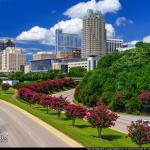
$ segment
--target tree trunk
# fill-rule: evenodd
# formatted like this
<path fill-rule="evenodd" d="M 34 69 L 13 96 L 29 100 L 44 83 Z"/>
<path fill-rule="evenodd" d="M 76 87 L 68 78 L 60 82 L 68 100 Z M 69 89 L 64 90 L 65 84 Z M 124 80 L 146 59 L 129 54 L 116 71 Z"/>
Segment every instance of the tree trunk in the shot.
<path fill-rule="evenodd" d="M 73 118 L 72 121 L 72 125 L 74 128 L 75 124 L 75 120 L 77 119 Z"/>
<path fill-rule="evenodd" d="M 49 112 L 49 107 L 47 105 L 47 115 Z"/>
<path fill-rule="evenodd" d="M 103 127 L 102 126 L 98 126 L 97 128 L 98 132 L 98 137 L 101 138 L 102 138 L 102 131 Z"/>

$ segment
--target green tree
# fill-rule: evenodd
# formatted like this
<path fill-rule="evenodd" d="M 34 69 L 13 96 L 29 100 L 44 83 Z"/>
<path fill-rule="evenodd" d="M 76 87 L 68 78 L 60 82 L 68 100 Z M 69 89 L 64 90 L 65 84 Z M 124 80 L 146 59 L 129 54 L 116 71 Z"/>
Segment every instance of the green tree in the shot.
<path fill-rule="evenodd" d="M 85 68 L 79 67 L 74 67 L 70 69 L 68 74 L 67 75 L 67 76 L 72 77 L 84 77 L 86 75 L 87 71 Z"/>

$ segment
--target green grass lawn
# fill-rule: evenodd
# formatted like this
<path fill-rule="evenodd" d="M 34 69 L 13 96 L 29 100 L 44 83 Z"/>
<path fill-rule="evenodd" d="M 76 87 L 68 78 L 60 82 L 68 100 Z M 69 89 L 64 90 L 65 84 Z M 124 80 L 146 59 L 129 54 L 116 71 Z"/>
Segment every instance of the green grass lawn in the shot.
<path fill-rule="evenodd" d="M 47 113 L 46 115 L 46 109 L 38 106 L 38 105 L 31 106 L 22 100 L 14 100 L 12 97 L 14 91 L 15 90 L 11 89 L 4 94 L 0 88 L 0 99 L 2 99 L 19 107 L 25 110 L 33 115 L 37 117 L 56 128 L 66 134 L 70 137 L 74 139 L 86 147 L 137 147 L 130 139 L 126 138 L 126 135 L 116 131 L 114 131 L 110 129 L 104 129 L 103 132 L 103 140 L 97 138 L 97 131 L 96 129 L 91 127 L 88 123 L 82 120 L 78 119 L 77 119 L 76 123 L 77 127 L 72 127 L 71 124 L 72 124 L 71 120 L 67 120 L 65 116 L 63 114 L 60 120 L 58 118 L 57 120 L 57 115 L 55 111 L 50 110 L 48 115 Z M 149 146 L 150 148 L 150 145 L 147 145 L 147 147 Z"/>

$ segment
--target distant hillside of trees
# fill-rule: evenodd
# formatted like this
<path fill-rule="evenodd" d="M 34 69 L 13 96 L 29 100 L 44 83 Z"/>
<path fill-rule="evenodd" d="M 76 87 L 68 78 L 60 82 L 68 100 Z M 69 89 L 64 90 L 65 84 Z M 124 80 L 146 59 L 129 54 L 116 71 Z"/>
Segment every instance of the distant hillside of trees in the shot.
<path fill-rule="evenodd" d="M 142 112 L 146 113 L 150 113 L 150 43 L 140 42 L 136 44 L 136 48 L 122 52 L 115 52 L 104 57 L 99 61 L 97 69 L 93 71 L 88 73 L 84 78 L 80 84 L 76 89 L 75 97 L 77 101 L 86 105 L 91 106 L 96 105 L 96 102 L 103 101 L 114 111 L 126 112 L 135 114 L 139 114 Z"/>

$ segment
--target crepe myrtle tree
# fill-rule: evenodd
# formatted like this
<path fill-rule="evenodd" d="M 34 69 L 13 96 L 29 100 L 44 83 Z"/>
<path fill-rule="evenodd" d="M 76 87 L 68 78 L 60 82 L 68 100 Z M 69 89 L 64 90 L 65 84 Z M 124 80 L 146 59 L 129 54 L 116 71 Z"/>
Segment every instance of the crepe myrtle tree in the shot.
<path fill-rule="evenodd" d="M 91 125 L 97 128 L 98 133 L 98 137 L 101 138 L 102 138 L 102 129 L 104 128 L 108 128 L 115 125 L 115 121 L 117 120 L 119 116 L 115 113 L 109 110 L 107 106 L 102 102 L 98 104 L 100 105 L 98 106 L 93 108 L 93 110 L 90 110 L 89 114 L 88 112 L 86 117 L 87 119 Z"/>
<path fill-rule="evenodd" d="M 57 98 L 55 97 L 53 97 L 50 104 L 50 108 L 51 108 L 57 111 L 58 117 L 60 119 L 62 111 L 64 111 L 65 107 L 69 105 L 69 102 L 65 99 L 67 98 L 64 98 L 61 96 Z"/>
<path fill-rule="evenodd" d="M 141 145 L 148 144 L 150 143 L 150 122 L 148 121 L 139 120 L 135 122 L 132 122 L 130 126 L 126 127 L 128 128 L 128 137 L 130 137 L 132 141 L 138 145 L 139 145 L 140 148 L 143 146 Z"/>
<path fill-rule="evenodd" d="M 86 113 L 86 107 L 82 106 L 70 105 L 66 106 L 65 107 L 65 112 L 66 116 L 72 120 L 72 126 L 74 127 L 75 126 L 75 122 L 77 118 L 79 118 L 83 119 L 85 117 Z"/>
<path fill-rule="evenodd" d="M 51 101 L 53 97 L 47 95 L 43 95 L 40 100 L 39 104 L 44 107 L 47 108 L 47 115 L 49 111 L 49 108 Z"/>

